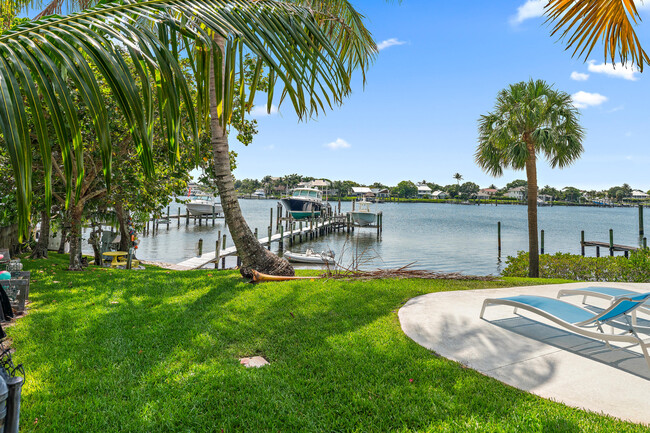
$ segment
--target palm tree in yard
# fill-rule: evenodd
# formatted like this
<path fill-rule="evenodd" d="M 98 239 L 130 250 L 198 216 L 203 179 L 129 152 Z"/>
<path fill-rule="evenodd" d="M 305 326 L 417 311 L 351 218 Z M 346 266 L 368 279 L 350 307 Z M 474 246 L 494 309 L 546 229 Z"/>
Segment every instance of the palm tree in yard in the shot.
<path fill-rule="evenodd" d="M 531 80 L 514 84 L 499 92 L 494 110 L 479 118 L 479 142 L 475 155 L 476 162 L 485 171 L 494 176 L 501 176 L 506 168 L 526 171 L 528 193 L 529 277 L 538 277 L 539 270 L 537 215 L 537 156 L 544 156 L 553 168 L 564 168 L 578 159 L 582 152 L 583 129 L 578 122 L 579 113 L 572 103 L 571 97 L 567 93 L 555 90 L 542 80 Z"/>
<path fill-rule="evenodd" d="M 363 74 L 377 49 L 363 22 L 363 17 L 345 0 L 280 1 L 204 0 L 150 0 L 146 2 L 125 0 L 105 3 L 80 13 L 29 23 L 0 37 L 0 129 L 7 143 L 17 184 L 21 233 L 27 233 L 31 200 L 30 122 L 26 115 L 28 106 L 46 171 L 46 199 L 49 204 L 52 142 L 60 149 L 68 182 L 67 201 L 78 195 L 84 174 L 83 167 L 73 166 L 72 160 L 81 160 L 82 134 L 70 96 L 71 86 L 78 89 L 91 113 L 102 153 L 105 183 L 110 187 L 112 146 L 108 139 L 106 105 L 97 85 L 93 68 L 106 80 L 129 124 L 132 137 L 146 171 L 151 173 L 151 124 L 155 120 L 151 91 L 157 92 L 160 99 L 159 112 L 166 129 L 171 164 L 178 155 L 180 142 L 197 141 L 202 129 L 209 122 L 217 183 L 228 225 L 243 263 L 242 274 L 250 274 L 251 269 L 277 274 L 293 274 L 292 266 L 261 247 L 243 218 L 234 189 L 228 144 L 228 128 L 236 101 L 242 113 L 251 108 L 255 100 L 256 85 L 264 75 L 268 76 L 267 109 L 282 102 L 290 104 L 301 119 L 307 119 L 341 103 L 350 90 L 351 72 L 358 68 Z M 193 65 L 198 90 L 195 102 L 177 63 L 180 52 L 188 55 Z M 250 92 L 244 85 L 236 86 L 237 78 L 244 75 L 246 54 L 255 59 Z M 128 70 L 114 44 L 125 46 L 136 67 L 135 75 Z M 189 132 L 180 130 L 180 117 L 185 114 L 193 126 Z M 51 119 L 56 137 L 50 137 L 45 118 Z M 181 99 L 190 110 L 180 113 Z M 76 158 L 65 158 L 74 153 Z"/>
<path fill-rule="evenodd" d="M 463 176 L 459 173 L 455 173 L 453 176 L 453 177 L 457 182 L 459 186 L 461 181 L 463 180 Z"/>

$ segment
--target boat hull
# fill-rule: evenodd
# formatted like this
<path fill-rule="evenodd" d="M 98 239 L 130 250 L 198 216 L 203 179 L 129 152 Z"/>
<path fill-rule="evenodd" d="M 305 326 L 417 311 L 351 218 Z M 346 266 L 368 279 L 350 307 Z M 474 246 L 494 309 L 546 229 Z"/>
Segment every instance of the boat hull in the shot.
<path fill-rule="evenodd" d="M 376 214 L 367 212 L 354 212 L 350 212 L 350 213 L 354 223 L 361 226 L 366 226 L 374 224 L 376 221 Z"/>
<path fill-rule="evenodd" d="M 286 210 L 290 213 L 293 219 L 304 219 L 313 216 L 318 218 L 321 214 L 323 205 L 322 202 L 311 200 L 306 200 L 292 197 L 280 199 Z"/>
<path fill-rule="evenodd" d="M 336 264 L 334 258 L 321 254 L 312 254 L 308 255 L 306 254 L 294 253 L 287 251 L 282 256 L 292 262 L 314 264 L 329 264 L 331 265 Z"/>
<path fill-rule="evenodd" d="M 191 202 L 186 204 L 186 206 L 189 211 L 191 215 L 198 216 L 203 215 L 222 214 L 224 210 L 220 204 L 214 204 L 214 208 L 211 203 L 193 203 Z"/>

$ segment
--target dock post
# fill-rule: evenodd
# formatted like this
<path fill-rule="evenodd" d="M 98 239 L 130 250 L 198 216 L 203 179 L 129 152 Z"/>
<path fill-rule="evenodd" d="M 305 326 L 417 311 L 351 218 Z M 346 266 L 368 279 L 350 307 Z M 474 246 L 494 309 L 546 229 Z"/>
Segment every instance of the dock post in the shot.
<path fill-rule="evenodd" d="M 212 224 L 213 228 L 215 226 L 216 214 L 216 207 L 213 203 L 212 208 Z"/>
<path fill-rule="evenodd" d="M 355 198 L 352 202 L 352 211 L 355 211 L 356 200 Z"/>
<path fill-rule="evenodd" d="M 189 209 L 186 209 L 186 226 L 190 225 L 189 224 L 189 218 L 190 220 L 189 214 L 190 216 L 189 211 Z"/>
<path fill-rule="evenodd" d="M 500 257 L 501 249 L 501 222 L 499 221 L 497 225 L 498 237 L 498 251 Z"/>
<path fill-rule="evenodd" d="M 309 221 L 310 222 L 309 229 L 309 234 L 310 232 L 309 238 L 312 239 L 313 237 L 313 216 L 311 217 Z"/>
<path fill-rule="evenodd" d="M 218 234 L 218 236 L 216 241 L 215 260 L 215 269 L 218 269 L 218 264 L 220 256 L 220 246 L 221 232 L 219 229 Z"/>
<path fill-rule="evenodd" d="M 177 218 L 177 228 L 180 228 L 180 224 L 181 212 L 180 207 L 178 207 Z"/>
<path fill-rule="evenodd" d="M 380 214 L 380 233 L 383 233 L 383 211 L 381 211 Z"/>
<path fill-rule="evenodd" d="M 272 226 L 271 224 L 268 228 L 268 250 L 272 249 L 271 248 L 271 244 L 272 230 Z"/>
<path fill-rule="evenodd" d="M 599 259 L 600 255 L 600 246 L 596 246 L 596 257 L 598 257 Z"/>
<path fill-rule="evenodd" d="M 226 246 L 226 235 L 224 232 L 222 240 L 222 249 L 225 250 Z M 221 258 L 222 262 L 222 269 L 226 269 L 226 267 L 225 260 L 226 260 L 225 256 Z"/>
<path fill-rule="evenodd" d="M 614 256 L 614 251 L 613 247 L 614 243 L 613 238 L 613 229 L 610 229 L 609 232 L 609 238 L 610 252 L 610 256 Z"/>
<path fill-rule="evenodd" d="M 254 233 L 256 239 L 258 239 L 258 228 L 255 228 Z"/>
<path fill-rule="evenodd" d="M 339 196 L 338 205 L 338 212 L 340 215 L 341 211 L 341 200 Z"/>
<path fill-rule="evenodd" d="M 583 229 L 581 232 L 581 243 L 580 241 L 581 247 L 581 254 L 584 258 L 585 254 L 585 244 L 584 246 L 585 240 L 585 233 Z"/>
<path fill-rule="evenodd" d="M 641 204 L 639 204 L 639 236 L 644 236 L 644 232 L 643 213 L 643 205 Z"/>
<path fill-rule="evenodd" d="M 284 227 L 281 223 L 280 225 L 280 236 L 279 245 L 279 249 L 282 250 L 284 246 Z"/>
<path fill-rule="evenodd" d="M 168 206 L 167 209 L 167 230 L 169 229 L 170 225 L 170 206 Z"/>
<path fill-rule="evenodd" d="M 202 222 L 203 216 L 202 214 L 198 216 L 199 226 L 202 226 Z"/>
<path fill-rule="evenodd" d="M 647 239 L 645 236 L 643 239 L 643 249 L 647 249 Z"/>
<path fill-rule="evenodd" d="M 199 254 L 197 255 L 201 256 L 203 251 L 203 240 L 201 237 L 198 242 L 198 248 Z"/>
<path fill-rule="evenodd" d="M 303 239 L 303 223 L 301 220 L 299 223 L 299 242 L 302 243 Z"/>
<path fill-rule="evenodd" d="M 146 232 L 148 236 L 150 233 L 150 219 L 148 219 L 146 227 Z"/>
<path fill-rule="evenodd" d="M 541 239 L 541 253 L 543 256 L 544 252 L 544 230 L 542 229 L 540 233 Z"/>
<path fill-rule="evenodd" d="M 269 228 L 272 228 L 273 224 L 273 208 L 270 208 L 270 221 Z M 270 234 L 269 236 L 269 244 L 270 242 Z"/>

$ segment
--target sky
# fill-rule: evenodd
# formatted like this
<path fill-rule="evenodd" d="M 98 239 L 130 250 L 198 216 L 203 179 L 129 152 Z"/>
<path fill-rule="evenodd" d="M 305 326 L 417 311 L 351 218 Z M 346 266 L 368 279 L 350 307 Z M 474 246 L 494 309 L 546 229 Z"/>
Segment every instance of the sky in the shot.
<path fill-rule="evenodd" d="M 380 50 L 368 72 L 365 87 L 358 72 L 355 76 L 352 93 L 341 106 L 307 122 L 299 122 L 288 103 L 267 116 L 262 108 L 252 110 L 259 124 L 259 133 L 247 148 L 232 138 L 230 147 L 239 154 L 235 176 L 240 179 L 297 174 L 335 180 L 351 180 L 364 184 L 379 182 L 392 186 L 403 180 L 435 182 L 444 185 L 454 183 L 453 174 L 459 172 L 464 179 L 486 187 L 493 183 L 500 187 L 515 179 L 525 179 L 525 172 L 506 171 L 500 179 L 481 172 L 473 160 L 477 141 L 477 119 L 493 109 L 497 93 L 510 84 L 531 79 L 542 79 L 572 96 L 581 113 L 580 121 L 586 131 L 583 156 L 575 164 L 562 170 L 550 168 L 544 158 L 538 161 L 538 184 L 558 187 L 573 186 L 583 189 L 603 189 L 625 183 L 645 191 L 650 190 L 650 121 L 650 87 L 645 73 L 605 63 L 602 45 L 598 44 L 588 59 L 573 58 L 559 39 L 550 36 L 551 30 L 542 16 L 544 0 L 505 0 L 458 2 L 405 0 L 400 3 L 374 0 L 352 0 L 355 7 L 363 14 Z M 646 5 L 638 5 L 643 22 L 635 28 L 643 45 L 650 52 L 650 0 Z"/>

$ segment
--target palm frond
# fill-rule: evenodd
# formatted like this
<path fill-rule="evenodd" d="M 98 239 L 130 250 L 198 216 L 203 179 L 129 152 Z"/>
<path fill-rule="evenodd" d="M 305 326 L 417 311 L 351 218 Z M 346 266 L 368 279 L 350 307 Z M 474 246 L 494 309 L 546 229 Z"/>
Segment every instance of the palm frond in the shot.
<path fill-rule="evenodd" d="M 633 27 L 641 20 L 638 13 L 634 0 L 550 0 L 546 8 L 548 17 L 547 22 L 554 23 L 551 35 L 559 34 L 561 39 L 567 39 L 567 49 L 573 49 L 573 56 L 579 56 L 586 60 L 599 41 L 603 43 L 605 61 L 617 62 L 616 56 L 623 65 L 629 61 L 643 71 L 644 65 L 650 62 L 648 55 L 644 50 Z"/>
<path fill-rule="evenodd" d="M 193 41 L 201 48 L 214 50 L 213 35 L 219 35 L 227 40 L 225 52 L 215 55 L 213 60 L 226 68 L 215 85 L 225 90 L 220 94 L 221 118 L 224 128 L 231 117 L 234 77 L 240 69 L 244 51 L 253 55 L 271 72 L 271 83 L 282 82 L 283 92 L 301 118 L 340 103 L 350 90 L 350 70 L 354 67 L 365 68 L 372 46 L 368 35 L 346 22 L 323 25 L 322 16 L 302 6 L 271 0 L 248 1 L 240 0 L 124 0 L 101 4 L 95 8 L 63 17 L 52 16 L 27 24 L 0 36 L 0 128 L 8 147 L 18 187 L 20 226 L 22 234 L 28 232 L 31 197 L 31 155 L 26 106 L 30 106 L 37 127 L 40 152 L 49 166 L 51 145 L 39 116 L 49 116 L 56 132 L 56 142 L 61 150 L 68 188 L 67 201 L 71 200 L 71 184 L 77 184 L 77 194 L 83 177 L 83 166 L 73 167 L 72 161 L 83 162 L 80 126 L 71 94 L 74 87 L 89 110 L 100 145 L 105 181 L 110 186 L 111 152 L 104 101 L 96 83 L 95 70 L 104 77 L 129 124 L 130 131 L 146 172 L 153 170 L 151 139 L 152 116 L 151 87 L 158 93 L 171 154 L 178 155 L 181 100 L 187 108 L 195 106 L 177 60 L 179 54 L 178 37 Z M 124 47 L 136 66 L 136 76 L 127 68 L 122 56 L 124 51 L 115 47 Z M 198 140 L 195 112 L 190 108 L 186 114 L 194 127 L 194 140 Z M 203 56 L 197 79 L 208 70 L 209 57 Z M 201 105 L 205 113 L 207 89 L 204 85 Z M 135 85 L 137 78 L 146 89 L 139 91 Z M 349 32 L 359 34 L 346 37 Z M 274 97 L 270 90 L 269 101 Z"/>

